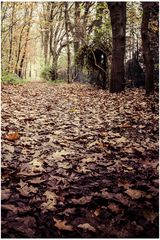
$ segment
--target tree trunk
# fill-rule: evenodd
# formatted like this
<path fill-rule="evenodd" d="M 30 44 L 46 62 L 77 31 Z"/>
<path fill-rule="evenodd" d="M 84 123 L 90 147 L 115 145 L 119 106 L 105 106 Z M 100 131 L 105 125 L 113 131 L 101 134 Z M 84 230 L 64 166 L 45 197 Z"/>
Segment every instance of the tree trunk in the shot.
<path fill-rule="evenodd" d="M 31 21 L 32 17 L 33 8 L 31 8 L 29 17 L 30 19 L 30 21 L 29 21 L 27 30 L 25 43 L 24 48 L 24 49 L 20 63 L 19 70 L 18 71 L 18 75 L 19 77 L 23 77 L 23 68 L 25 57 L 26 57 L 27 47 L 29 37 L 29 33 L 31 25 Z"/>
<path fill-rule="evenodd" d="M 27 18 L 27 16 L 28 10 L 26 6 L 25 13 L 25 17 L 24 26 L 23 24 L 22 28 L 20 32 L 18 44 L 18 49 L 17 53 L 18 51 L 17 56 L 16 63 L 14 69 L 14 71 L 17 75 L 18 73 L 18 66 L 21 53 L 22 47 L 21 47 L 23 36 L 23 32 L 26 26 Z"/>
<path fill-rule="evenodd" d="M 13 33 L 13 23 L 14 19 L 15 7 L 15 3 L 13 3 L 12 11 L 11 20 L 10 36 L 10 40 L 9 53 L 9 71 L 13 70 L 12 69 L 11 62 L 12 58 L 12 54 L 13 42 L 13 35 L 12 37 Z"/>
<path fill-rule="evenodd" d="M 154 80 L 153 75 L 154 69 L 152 53 L 150 47 L 149 30 L 148 26 L 149 24 L 150 16 L 152 9 L 152 7 L 153 3 L 149 2 L 150 3 L 145 2 L 143 3 L 142 4 L 143 12 L 141 30 L 142 42 L 142 46 L 143 56 L 145 68 L 145 86 L 146 92 L 147 94 L 154 91 Z"/>
<path fill-rule="evenodd" d="M 69 36 L 68 21 L 69 21 L 68 16 L 68 4 L 69 3 L 65 2 L 65 27 L 66 33 L 67 47 L 67 80 L 69 84 L 70 82 L 70 62 L 71 64 L 70 57 L 70 53 L 69 40 Z"/>
<path fill-rule="evenodd" d="M 75 75 L 74 78 L 77 79 L 78 79 L 79 68 L 77 59 L 77 55 L 80 45 L 79 27 L 80 25 L 80 2 L 76 2 L 74 3 L 75 5 L 74 20 L 75 29 L 74 36 L 74 71 L 75 69 L 74 74 Z"/>
<path fill-rule="evenodd" d="M 109 89 L 111 93 L 123 91 L 125 86 L 125 71 L 124 66 L 125 46 L 125 40 L 126 20 L 126 3 L 124 2 L 109 2 L 108 5 L 110 13 L 112 29 L 112 60 L 111 73 L 111 77 L 109 87 Z"/>

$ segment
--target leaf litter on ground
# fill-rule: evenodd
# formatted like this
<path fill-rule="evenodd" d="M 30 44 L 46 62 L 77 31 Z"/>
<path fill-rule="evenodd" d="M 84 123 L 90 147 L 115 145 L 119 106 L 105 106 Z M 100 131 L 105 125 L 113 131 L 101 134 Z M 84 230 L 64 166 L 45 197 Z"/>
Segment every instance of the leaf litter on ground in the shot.
<path fill-rule="evenodd" d="M 2 236 L 8 238 L 29 237 L 33 238 L 88 237 L 108 237 L 158 237 L 158 148 L 159 144 L 158 127 L 158 93 L 147 97 L 143 89 L 129 89 L 122 93 L 111 95 L 108 91 L 98 90 L 88 85 L 78 84 L 68 84 L 28 83 L 20 86 L 9 85 L 3 86 L 2 97 L 3 102 L 2 115 L 2 225 Z M 152 112 L 152 102 L 156 111 Z"/>

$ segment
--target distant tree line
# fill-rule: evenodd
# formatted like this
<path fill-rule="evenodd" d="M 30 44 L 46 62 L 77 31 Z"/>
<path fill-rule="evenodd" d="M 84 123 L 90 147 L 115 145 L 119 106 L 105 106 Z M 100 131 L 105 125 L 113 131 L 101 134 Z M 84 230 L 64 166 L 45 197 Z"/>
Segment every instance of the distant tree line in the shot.
<path fill-rule="evenodd" d="M 50 74 L 52 80 L 56 79 L 58 75 L 58 62 L 61 54 L 65 52 L 67 56 L 67 74 L 66 76 L 68 83 L 75 81 L 82 81 L 86 79 L 92 84 L 96 85 L 102 88 L 109 88 L 111 93 L 123 91 L 130 81 L 133 86 L 138 86 L 145 85 L 146 93 L 151 93 L 154 89 L 154 83 L 159 67 L 159 58 L 158 54 L 159 50 L 159 2 L 143 2 L 141 3 L 131 2 L 50 2 L 33 3 L 33 2 L 1 2 L 2 42 L 2 71 L 12 72 L 16 74 L 20 77 L 25 77 L 27 69 L 31 67 L 31 63 L 34 57 L 36 46 L 36 42 L 40 43 L 39 51 L 43 54 L 43 62 Z"/>

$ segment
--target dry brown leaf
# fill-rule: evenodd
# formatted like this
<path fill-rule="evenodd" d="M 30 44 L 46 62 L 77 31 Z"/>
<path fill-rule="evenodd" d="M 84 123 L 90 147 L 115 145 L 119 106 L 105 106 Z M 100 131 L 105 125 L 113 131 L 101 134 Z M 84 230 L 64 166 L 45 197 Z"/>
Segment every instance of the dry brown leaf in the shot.
<path fill-rule="evenodd" d="M 17 184 L 22 188 L 24 187 L 29 184 L 26 183 L 22 181 L 24 180 L 20 179 L 20 182 Z"/>
<path fill-rule="evenodd" d="M 67 162 L 58 162 L 57 164 L 59 168 L 68 169 L 72 168 L 72 165 Z"/>
<path fill-rule="evenodd" d="M 121 128 L 132 128 L 132 126 L 131 125 L 126 123 L 126 124 L 121 125 Z"/>
<path fill-rule="evenodd" d="M 74 204 L 78 204 L 83 205 L 90 202 L 92 198 L 92 196 L 85 196 L 87 197 L 82 197 L 79 199 L 72 199 L 72 201 Z"/>
<path fill-rule="evenodd" d="M 57 204 L 57 195 L 53 192 L 47 190 L 43 195 L 46 196 L 47 202 L 42 203 L 41 206 L 44 210 L 51 210 L 55 209 L 55 205 Z"/>
<path fill-rule="evenodd" d="M 144 196 L 144 192 L 142 192 L 142 191 L 129 188 L 129 189 L 125 191 L 127 194 L 128 195 L 133 199 L 138 199 Z"/>
<path fill-rule="evenodd" d="M 119 182 L 118 185 L 118 187 L 122 187 L 127 190 L 128 189 L 133 186 L 133 184 L 126 182 Z"/>
<path fill-rule="evenodd" d="M 5 209 L 3 210 L 14 211 L 12 212 L 16 213 L 18 212 L 18 208 L 15 206 L 11 204 L 2 204 L 1 208 L 3 209 L 1 210 Z"/>
<path fill-rule="evenodd" d="M 127 139 L 126 138 L 122 136 L 121 138 L 117 138 L 115 139 L 116 143 L 123 143 L 127 142 Z"/>
<path fill-rule="evenodd" d="M 5 145 L 5 149 L 12 153 L 14 153 L 14 146 L 8 145 L 9 144 Z"/>
<path fill-rule="evenodd" d="M 101 190 L 102 197 L 107 199 L 111 199 L 113 197 L 113 193 L 108 192 L 108 189 L 105 188 Z"/>
<path fill-rule="evenodd" d="M 108 207 L 111 211 L 116 213 L 120 212 L 120 211 L 119 207 L 115 204 L 114 203 L 110 203 L 108 206 Z"/>
<path fill-rule="evenodd" d="M 5 139 L 6 139 L 10 141 L 14 141 L 19 139 L 20 137 L 19 133 L 17 132 L 12 132 L 10 133 L 9 133 L 5 135 Z"/>
<path fill-rule="evenodd" d="M 68 111 L 70 112 L 76 112 L 78 110 L 73 108 Z"/>
<path fill-rule="evenodd" d="M 158 217 L 158 213 L 151 211 L 153 210 L 147 210 L 147 209 L 143 211 L 144 217 L 145 217 L 147 221 L 151 222 L 153 224 L 156 217 Z"/>
<path fill-rule="evenodd" d="M 133 148 L 137 151 L 143 153 L 145 152 L 145 148 L 141 147 L 135 147 L 137 148 Z"/>
<path fill-rule="evenodd" d="M 65 156 L 73 153 L 73 151 L 63 150 L 62 151 L 58 151 L 52 154 L 52 157 L 61 161 L 63 160 L 63 156 Z"/>
<path fill-rule="evenodd" d="M 88 144 L 89 149 L 90 148 L 97 145 L 97 146 L 102 147 L 103 147 L 103 143 L 96 140 L 96 141 L 93 142 Z"/>
<path fill-rule="evenodd" d="M 54 133 L 55 135 L 59 135 L 63 133 L 62 130 L 58 130 L 54 131 Z"/>
<path fill-rule="evenodd" d="M 10 189 L 3 189 L 5 190 L 1 190 L 1 200 L 8 200 L 10 198 L 11 194 L 11 193 Z"/>
<path fill-rule="evenodd" d="M 88 223 L 83 223 L 85 224 L 79 224 L 78 227 L 83 229 L 86 230 L 94 232 L 96 232 L 95 228 Z"/>
<path fill-rule="evenodd" d="M 69 214 L 74 214 L 76 209 L 77 208 L 67 208 L 63 213 L 67 216 L 71 215 Z"/>
<path fill-rule="evenodd" d="M 84 173 L 85 174 L 89 172 L 91 172 L 91 170 L 89 168 L 88 170 L 86 166 L 81 166 L 83 167 L 78 166 L 76 170 L 76 172 L 80 173 Z"/>
<path fill-rule="evenodd" d="M 10 222 L 10 225 L 11 229 L 14 229 L 20 233 L 18 234 L 25 236 L 29 238 L 33 238 L 35 233 L 36 223 L 36 221 L 34 217 L 26 216 L 27 217 L 22 216 L 24 217 L 17 217 L 13 220 L 15 221 Z"/>
<path fill-rule="evenodd" d="M 100 214 L 100 208 L 97 208 L 94 212 L 95 217 L 96 216 L 99 216 Z"/>
<path fill-rule="evenodd" d="M 27 197 L 32 193 L 37 193 L 38 190 L 39 189 L 32 186 L 28 186 L 28 183 L 26 183 L 21 180 L 20 181 L 18 185 L 20 185 L 20 188 L 17 188 L 17 189 L 20 193 L 22 196 Z"/>
<path fill-rule="evenodd" d="M 29 165 L 31 165 L 32 172 L 37 173 L 38 172 L 42 172 L 44 170 L 42 166 L 44 164 L 38 159 L 33 159 L 30 163 L 29 161 Z"/>
<path fill-rule="evenodd" d="M 46 181 L 46 180 L 41 179 L 41 177 L 37 177 L 33 179 L 30 179 L 28 182 L 32 184 L 39 184 Z"/>
<path fill-rule="evenodd" d="M 54 218 L 53 219 L 56 223 L 53 225 L 56 227 L 60 230 L 72 231 L 73 230 L 73 226 L 72 225 L 68 225 L 66 221 L 58 220 Z"/>
<path fill-rule="evenodd" d="M 96 158 L 94 159 L 90 157 L 86 158 L 85 158 L 81 160 L 83 163 L 88 163 L 97 161 L 96 160 Z"/>
<path fill-rule="evenodd" d="M 123 164 L 122 167 L 123 167 L 127 170 L 130 171 L 134 170 L 134 168 Z"/>

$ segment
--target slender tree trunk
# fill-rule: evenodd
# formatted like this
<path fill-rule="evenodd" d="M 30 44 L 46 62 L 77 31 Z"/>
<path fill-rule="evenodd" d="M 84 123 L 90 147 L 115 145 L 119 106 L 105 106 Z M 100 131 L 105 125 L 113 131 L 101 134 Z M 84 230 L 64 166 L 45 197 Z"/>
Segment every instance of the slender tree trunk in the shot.
<path fill-rule="evenodd" d="M 29 37 L 29 33 L 31 25 L 31 20 L 32 16 L 33 8 L 31 8 L 29 17 L 30 19 L 30 21 L 29 21 L 27 30 L 25 43 L 24 48 L 23 54 L 20 62 L 19 70 L 18 71 L 18 75 L 19 77 L 23 77 L 23 69 L 24 61 L 26 56 L 27 50 L 27 46 Z"/>
<path fill-rule="evenodd" d="M 23 36 L 23 32 L 26 26 L 27 14 L 28 10 L 26 6 L 25 13 L 25 21 L 20 33 L 18 45 L 18 52 L 16 62 L 14 69 L 14 71 L 17 75 L 18 73 L 18 65 L 19 61 L 22 48 L 21 47 Z"/>
<path fill-rule="evenodd" d="M 48 3 L 44 3 L 43 6 L 44 22 L 44 30 L 45 30 L 43 34 L 43 47 L 44 51 L 45 65 L 46 65 L 48 61 L 48 52 L 49 48 L 48 50 L 49 34 L 50 29 L 49 24 L 49 18 L 48 13 L 50 12 L 50 8 L 51 4 L 49 1 Z"/>
<path fill-rule="evenodd" d="M 13 3 L 12 9 L 11 22 L 10 35 L 10 39 L 9 54 L 9 71 L 13 70 L 12 69 L 11 63 L 12 59 L 12 55 L 13 43 L 13 23 L 14 19 L 15 7 L 15 3 Z"/>
<path fill-rule="evenodd" d="M 125 84 L 125 71 L 124 66 L 125 46 L 125 40 L 126 20 L 126 3 L 124 2 L 109 2 L 108 5 L 110 12 L 111 21 L 112 29 L 112 57 L 111 76 L 109 89 L 111 93 L 116 92 L 120 92 L 124 90 Z"/>
<path fill-rule="evenodd" d="M 148 26 L 149 24 L 150 16 L 152 9 L 152 7 L 153 3 L 151 2 L 147 3 L 147 2 L 142 3 L 143 12 L 141 29 L 142 43 L 143 56 L 145 68 L 145 86 L 146 92 L 147 94 L 154 91 L 154 80 L 153 75 L 154 69 L 152 53 L 150 47 L 149 30 Z"/>
<path fill-rule="evenodd" d="M 77 55 L 80 45 L 79 26 L 80 28 L 80 2 L 76 2 L 74 3 L 75 5 L 74 20 L 75 29 L 74 36 L 74 69 L 75 67 L 74 71 L 75 69 L 74 74 L 75 74 L 74 78 L 77 79 L 78 79 L 79 68 L 78 64 L 79 66 L 78 62 Z"/>
<path fill-rule="evenodd" d="M 71 65 L 70 56 L 70 52 L 69 39 L 69 35 L 68 20 L 69 22 L 68 15 L 68 4 L 69 3 L 65 2 L 65 28 L 66 32 L 67 48 L 67 80 L 69 84 L 70 82 L 70 63 Z"/>
<path fill-rule="evenodd" d="M 49 36 L 49 32 L 46 28 L 44 35 L 44 51 L 45 65 L 47 64 L 48 60 L 48 44 Z"/>
<path fill-rule="evenodd" d="M 52 75 L 52 79 L 53 81 L 57 79 L 58 75 L 57 73 L 58 71 L 58 55 L 56 53 L 52 52 L 52 61 L 53 59 L 52 64 L 53 71 Z"/>

